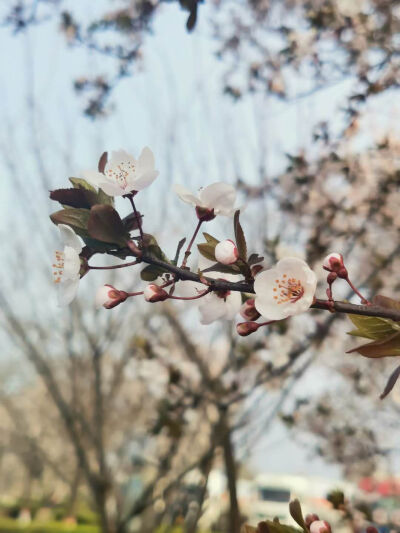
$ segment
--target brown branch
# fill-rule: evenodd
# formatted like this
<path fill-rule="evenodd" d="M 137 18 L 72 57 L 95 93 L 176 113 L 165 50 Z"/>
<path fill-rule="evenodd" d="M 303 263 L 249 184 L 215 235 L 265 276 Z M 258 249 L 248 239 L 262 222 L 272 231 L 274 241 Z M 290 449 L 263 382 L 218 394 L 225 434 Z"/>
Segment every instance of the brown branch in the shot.
<path fill-rule="evenodd" d="M 148 264 L 161 267 L 165 270 L 174 274 L 176 280 L 186 280 L 201 283 L 205 281 L 211 291 L 234 291 L 248 293 L 254 293 L 253 283 L 243 281 L 235 282 L 231 282 L 224 280 L 217 280 L 205 277 L 198 274 L 187 269 L 183 269 L 154 257 L 144 252 L 142 257 L 142 261 Z M 332 311 L 332 307 L 336 313 L 353 314 L 378 317 L 390 319 L 396 321 L 400 321 L 400 309 L 385 308 L 377 305 L 358 305 L 339 301 L 329 302 L 325 300 L 317 299 L 311 308 L 328 311 Z"/>

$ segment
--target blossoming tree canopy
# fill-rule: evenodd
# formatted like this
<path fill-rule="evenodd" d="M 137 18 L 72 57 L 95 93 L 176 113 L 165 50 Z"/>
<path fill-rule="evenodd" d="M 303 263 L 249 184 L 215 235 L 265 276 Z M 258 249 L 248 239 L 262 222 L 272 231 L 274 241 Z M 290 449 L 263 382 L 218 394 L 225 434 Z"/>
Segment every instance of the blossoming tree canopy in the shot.
<path fill-rule="evenodd" d="M 50 197 L 62 205 L 62 209 L 52 214 L 50 218 L 59 228 L 65 250 L 56 253 L 56 260 L 53 266 L 55 278 L 59 288 L 59 305 L 68 305 L 75 297 L 80 279 L 90 271 L 142 266 L 140 277 L 146 283 L 139 292 L 130 292 L 108 285 L 100 287 L 96 295 L 96 305 L 110 310 L 134 297 L 141 297 L 150 304 L 170 299 L 198 302 L 201 324 L 209 324 L 218 320 L 234 320 L 238 314 L 246 320 L 236 325 L 237 333 L 244 337 L 263 327 L 307 311 L 311 308 L 338 313 L 346 313 L 356 327 L 349 335 L 369 339 L 368 343 L 350 350 L 370 358 L 400 355 L 400 302 L 377 294 L 370 302 L 363 296 L 351 280 L 342 255 L 335 252 L 328 255 L 321 263 L 327 273 L 326 299 L 316 298 L 317 276 L 307 263 L 295 257 L 284 258 L 275 265 L 266 265 L 262 256 L 255 252 L 249 254 L 244 231 L 240 222 L 240 210 L 235 207 L 237 193 L 232 185 L 221 182 L 212 183 L 194 194 L 181 185 L 175 185 L 174 189 L 181 200 L 193 207 L 194 231 L 185 247 L 186 237 L 181 238 L 173 259 L 166 256 L 153 235 L 144 231 L 142 216 L 136 206 L 136 195 L 154 182 L 158 175 L 153 152 L 146 146 L 137 159 L 123 150 L 112 152 L 109 158 L 107 151 L 101 156 L 96 170 L 86 170 L 80 178 L 70 178 L 72 187 L 51 191 Z M 220 215 L 233 218 L 233 233 L 220 241 L 207 232 L 203 232 L 204 241 L 196 244 L 199 254 L 198 267 L 194 268 L 187 265 L 202 227 Z M 333 296 L 333 284 L 340 281 L 346 282 L 361 302 L 359 305 L 335 300 Z M 92 255 L 105 253 L 121 259 L 124 263 L 112 266 L 92 266 L 89 262 Z M 133 212 L 122 219 L 114 205 L 115 197 L 129 200 Z M 394 371 L 385 394 L 392 388 L 400 372 Z"/>

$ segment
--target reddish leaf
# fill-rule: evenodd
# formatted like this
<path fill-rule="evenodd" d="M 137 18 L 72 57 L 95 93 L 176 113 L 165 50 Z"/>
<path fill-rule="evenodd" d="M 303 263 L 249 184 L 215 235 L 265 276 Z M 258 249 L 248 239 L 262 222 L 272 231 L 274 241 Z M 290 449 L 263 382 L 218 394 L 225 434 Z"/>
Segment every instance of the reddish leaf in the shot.
<path fill-rule="evenodd" d="M 85 189 L 71 188 L 65 189 L 58 189 L 50 192 L 50 197 L 51 199 L 59 202 L 60 204 L 72 207 L 90 209 L 90 207 L 97 203 L 97 196 L 95 192 Z"/>
<path fill-rule="evenodd" d="M 389 378 L 383 392 L 380 396 L 380 399 L 383 399 L 391 392 L 397 381 L 400 376 L 400 364 L 392 373 Z"/>
<path fill-rule="evenodd" d="M 372 358 L 380 358 L 390 356 L 400 356 L 400 332 L 396 332 L 383 339 L 376 340 L 370 343 L 360 346 L 348 351 L 347 353 L 357 352 L 365 357 Z"/>
<path fill-rule="evenodd" d="M 102 242 L 113 243 L 117 244 L 123 247 L 126 245 L 127 237 L 123 222 L 115 209 L 111 206 L 102 204 L 93 206 L 90 211 L 90 215 L 88 223 L 88 231 L 90 236 Z"/>

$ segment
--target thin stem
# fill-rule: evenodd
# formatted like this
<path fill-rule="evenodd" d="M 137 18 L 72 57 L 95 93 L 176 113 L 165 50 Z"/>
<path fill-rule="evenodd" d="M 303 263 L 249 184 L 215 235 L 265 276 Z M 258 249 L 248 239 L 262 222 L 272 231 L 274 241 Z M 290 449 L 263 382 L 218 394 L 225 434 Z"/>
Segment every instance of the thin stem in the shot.
<path fill-rule="evenodd" d="M 203 222 L 202 220 L 199 220 L 193 235 L 191 239 L 185 252 L 183 261 L 181 267 L 181 268 L 185 268 L 186 264 L 191 252 L 191 248 Z"/>
<path fill-rule="evenodd" d="M 170 299 L 181 300 L 195 300 L 203 297 L 208 294 L 213 290 L 209 288 L 201 293 L 198 294 L 198 295 L 191 297 L 181 297 L 170 295 L 169 296 Z"/>
<path fill-rule="evenodd" d="M 142 291 L 138 291 L 140 292 L 127 292 L 128 297 L 132 297 L 142 295 L 145 293 Z"/>
<path fill-rule="evenodd" d="M 365 304 L 369 304 L 369 301 L 365 298 L 362 295 L 358 290 L 353 284 L 350 280 L 349 277 L 345 278 L 345 279 L 353 291 L 358 295 L 361 300 L 362 303 Z"/>
<path fill-rule="evenodd" d="M 259 327 L 266 326 L 274 323 L 278 321 L 276 320 L 269 320 L 271 321 L 267 321 L 259 324 Z"/>
<path fill-rule="evenodd" d="M 134 261 L 118 265 L 108 266 L 95 266 L 87 265 L 87 267 L 91 270 L 109 270 L 123 268 L 136 265 L 139 261 L 136 260 Z"/>
<path fill-rule="evenodd" d="M 141 221 L 139 214 L 137 211 L 132 195 L 128 195 L 127 197 L 129 198 L 135 217 L 137 222 L 141 240 L 141 241 L 143 245 L 144 240 L 144 236 L 142 228 Z"/>

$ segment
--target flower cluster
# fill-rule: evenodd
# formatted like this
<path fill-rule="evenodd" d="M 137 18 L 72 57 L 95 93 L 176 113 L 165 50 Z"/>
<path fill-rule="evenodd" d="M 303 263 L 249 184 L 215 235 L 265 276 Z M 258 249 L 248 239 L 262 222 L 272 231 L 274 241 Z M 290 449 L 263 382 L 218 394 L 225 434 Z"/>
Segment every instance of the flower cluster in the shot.
<path fill-rule="evenodd" d="M 96 295 L 96 306 L 113 309 L 133 296 L 141 296 L 149 303 L 161 302 L 168 299 L 194 301 L 199 308 L 201 324 L 208 324 L 221 319 L 232 320 L 239 314 L 246 321 L 237 324 L 237 332 L 243 336 L 253 333 L 261 327 L 306 311 L 318 303 L 319 308 L 334 310 L 335 303 L 332 296 L 332 284 L 338 278 L 346 280 L 363 302 L 367 303 L 351 282 L 341 254 L 330 253 L 323 262 L 323 268 L 328 271 L 328 301 L 316 300 L 317 276 L 304 260 L 294 257 L 285 258 L 269 267 L 257 253 L 248 254 L 245 236 L 239 219 L 241 211 L 235 207 L 236 191 L 229 183 L 217 182 L 202 188 L 196 196 L 180 184 L 173 187 L 180 199 L 194 208 L 198 223 L 179 264 L 179 256 L 186 239 L 180 241 L 174 260 L 170 260 L 161 249 L 153 235 L 144 232 L 141 215 L 135 204 L 137 193 L 152 184 L 158 175 L 152 151 L 146 146 L 137 159 L 123 150 L 112 152 L 110 158 L 106 152 L 100 158 L 97 169 L 84 171 L 81 178 L 71 178 L 72 188 L 52 191 L 50 197 L 60 202 L 64 209 L 51 215 L 52 221 L 58 225 L 64 245 L 63 251 L 56 252 L 56 260 L 53 266 L 55 279 L 59 287 L 59 305 L 68 305 L 75 296 L 80 278 L 91 270 L 123 268 L 138 265 L 145 265 L 139 276 L 148 283 L 141 291 L 132 293 L 107 285 L 100 287 Z M 220 241 L 208 233 L 203 233 L 205 241 L 196 245 L 200 254 L 196 269 L 186 266 L 201 227 L 219 215 L 233 218 L 233 236 Z M 107 253 L 124 260 L 131 255 L 136 260 L 107 267 L 92 266 L 88 263 L 92 255 Z M 114 206 L 115 196 L 129 199 L 133 212 L 122 220 Z"/>

